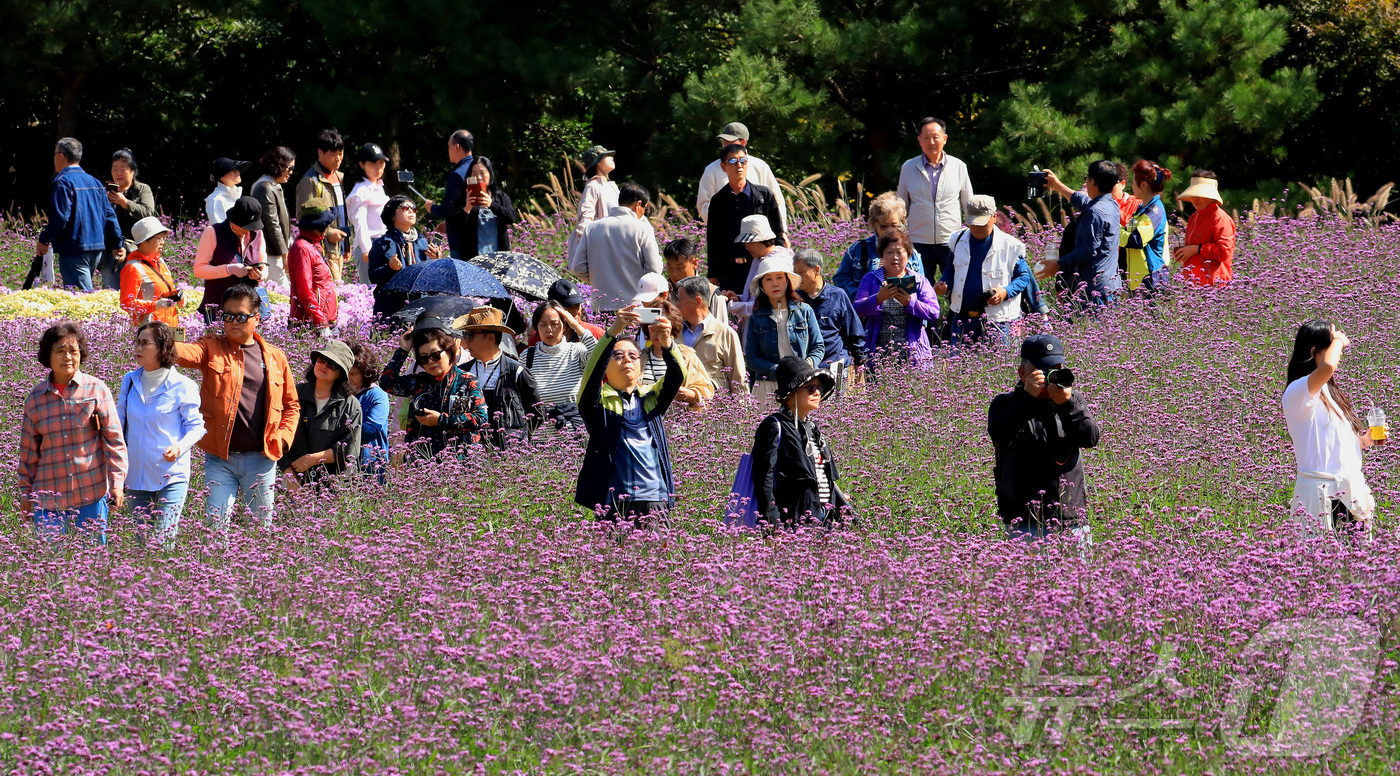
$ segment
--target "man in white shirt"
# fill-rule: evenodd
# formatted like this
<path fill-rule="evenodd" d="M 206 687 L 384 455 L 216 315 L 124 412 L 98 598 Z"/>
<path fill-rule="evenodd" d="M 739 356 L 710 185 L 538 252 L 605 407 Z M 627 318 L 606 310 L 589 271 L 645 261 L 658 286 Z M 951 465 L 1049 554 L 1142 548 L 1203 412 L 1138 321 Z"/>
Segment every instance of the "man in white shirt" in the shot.
<path fill-rule="evenodd" d="M 696 207 L 701 221 L 707 223 L 710 204 L 712 197 L 729 182 L 720 160 L 716 159 L 706 167 L 699 184 Z M 747 179 L 753 183 L 767 188 L 775 195 L 782 224 L 781 233 L 786 235 L 786 218 L 785 197 L 774 174 L 768 164 L 750 154 L 746 156 L 748 161 Z M 733 142 L 747 147 L 749 132 L 744 124 L 735 121 L 725 125 L 718 137 L 720 149 Z"/>
<path fill-rule="evenodd" d="M 929 277 L 938 277 L 949 260 L 950 252 L 947 243 L 952 234 L 962 228 L 966 208 L 973 194 L 965 163 L 943 151 L 947 140 L 946 121 L 926 116 L 918 123 L 917 136 L 922 154 L 903 163 L 898 181 L 897 196 L 905 202 L 908 210 L 908 228 L 914 247 L 923 259 L 925 271 Z"/>
<path fill-rule="evenodd" d="M 654 230 L 645 213 L 650 201 L 649 191 L 638 184 L 629 181 L 620 188 L 617 207 L 611 208 L 608 217 L 596 220 L 587 225 L 569 257 L 568 269 L 583 281 L 592 285 L 592 304 L 594 311 L 613 312 L 628 304 L 636 293 L 640 279 L 648 273 L 661 273 L 663 265 Z"/>

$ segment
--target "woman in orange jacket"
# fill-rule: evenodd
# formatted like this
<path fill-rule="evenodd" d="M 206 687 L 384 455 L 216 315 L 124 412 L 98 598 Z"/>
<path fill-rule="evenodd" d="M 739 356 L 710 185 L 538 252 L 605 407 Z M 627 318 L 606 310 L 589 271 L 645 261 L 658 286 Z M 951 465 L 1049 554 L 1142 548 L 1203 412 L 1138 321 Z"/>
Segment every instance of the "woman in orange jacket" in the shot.
<path fill-rule="evenodd" d="M 136 222 L 132 229 L 133 239 L 138 242 L 137 250 L 129 254 L 120 275 L 120 306 L 131 313 L 133 326 L 139 326 L 147 322 L 156 321 L 178 328 L 181 293 L 176 287 L 169 268 L 160 256 L 160 249 L 169 230 L 155 217 L 146 217 Z"/>
<path fill-rule="evenodd" d="M 1208 170 L 1197 170 L 1192 173 L 1190 186 L 1178 195 L 1178 200 L 1192 204 L 1195 210 L 1188 220 L 1184 237 L 1185 244 L 1174 252 L 1173 258 L 1181 268 L 1181 275 L 1196 284 L 1206 286 L 1230 282 L 1233 276 L 1232 261 L 1235 244 L 1235 223 L 1221 207 L 1222 201 L 1218 191 L 1218 180 L 1216 174 Z"/>

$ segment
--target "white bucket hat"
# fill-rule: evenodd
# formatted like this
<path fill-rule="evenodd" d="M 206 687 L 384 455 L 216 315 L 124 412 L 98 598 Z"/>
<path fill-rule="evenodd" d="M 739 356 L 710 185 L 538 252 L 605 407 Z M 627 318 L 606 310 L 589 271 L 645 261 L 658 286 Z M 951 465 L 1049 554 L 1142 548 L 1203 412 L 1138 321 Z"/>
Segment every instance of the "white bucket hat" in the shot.
<path fill-rule="evenodd" d="M 156 217 L 146 217 L 137 221 L 132 228 L 132 232 L 133 240 L 139 244 L 144 242 L 160 234 L 169 233 L 170 230 Z"/>
<path fill-rule="evenodd" d="M 739 234 L 735 241 L 737 243 L 759 242 L 776 239 L 776 235 L 773 231 L 766 216 L 759 214 L 755 214 L 744 217 L 740 224 Z"/>
<path fill-rule="evenodd" d="M 791 255 L 785 251 L 780 253 L 771 253 L 760 261 L 754 272 L 750 286 L 750 294 L 753 299 L 767 298 L 762 289 L 762 278 L 768 274 L 780 272 L 787 274 L 791 284 L 791 290 L 796 291 L 801 285 L 801 279 L 795 272 Z"/>
<path fill-rule="evenodd" d="M 1178 199 L 1197 197 L 1213 200 L 1218 203 L 1223 203 L 1218 191 L 1218 180 L 1209 178 L 1192 177 L 1188 188 L 1177 195 Z"/>

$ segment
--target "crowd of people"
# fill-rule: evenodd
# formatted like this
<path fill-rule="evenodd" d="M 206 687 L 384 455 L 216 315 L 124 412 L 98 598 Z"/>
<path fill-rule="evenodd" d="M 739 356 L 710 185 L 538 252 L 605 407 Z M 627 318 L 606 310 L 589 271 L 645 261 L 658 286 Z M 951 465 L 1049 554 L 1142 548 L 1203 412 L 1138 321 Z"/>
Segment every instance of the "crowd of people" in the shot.
<path fill-rule="evenodd" d="M 66 285 L 89 290 L 95 277 L 119 289 L 134 326 L 135 368 L 116 394 L 80 369 L 88 347 L 80 326 L 61 322 L 41 339 L 38 360 L 52 372 L 26 400 L 19 482 L 24 508 L 49 533 L 93 521 L 105 528 L 107 503 L 141 508 L 163 544 L 173 542 L 188 488 L 192 447 L 203 449 L 208 522 L 224 531 L 240 499 L 263 524 L 272 521 L 276 488 L 320 487 L 332 477 L 379 476 L 405 460 L 527 445 L 541 435 L 587 435 L 575 501 L 601 519 L 650 525 L 666 522 L 677 493 L 663 419 L 675 405 L 700 412 L 720 394 L 774 407 L 755 432 L 749 482 L 734 483 L 758 521 L 771 526 L 846 525 L 854 515 L 814 413 L 855 383 L 971 346 L 1020 348 L 1016 387 L 992 401 L 988 416 L 998 508 L 1009 534 L 1033 540 L 1061 530 L 1089 543 L 1082 450 L 1096 446 L 1101 435 L 1054 335 L 1025 336 L 1026 314 L 1048 314 L 1055 298 L 1069 317 L 1096 312 L 1127 296 L 1155 297 L 1177 283 L 1220 284 L 1231 281 L 1235 224 L 1222 209 L 1216 174 L 1197 169 L 1179 199 L 1195 208 L 1181 238 L 1173 234 L 1161 196 L 1172 172 L 1149 160 L 1093 162 L 1076 191 L 1048 169 L 1034 174 L 1074 212 L 1059 244 L 1034 262 L 989 195 L 975 193 L 966 164 L 946 152 L 947 123 L 930 117 L 916 124 L 920 154 L 902 166 L 897 190 L 873 197 L 866 214 L 870 235 L 849 247 L 831 274 L 821 252 L 791 244 L 783 195 L 769 166 L 750 153 L 748 128 L 731 122 L 718 135 L 718 155 L 701 177 L 696 210 L 706 229 L 704 274 L 696 242 L 682 237 L 660 245 L 648 216 L 652 195 L 639 183 L 613 183 L 617 152 L 595 145 L 582 154 L 586 183 L 565 245 L 567 270 L 589 290 L 560 277 L 524 325 L 488 302 L 454 318 L 426 312 L 393 331 L 398 345 L 382 369 L 371 346 L 336 340 L 337 284 L 353 279 L 374 286 L 375 317 L 389 328 L 411 297 L 387 286 L 407 266 L 443 257 L 464 260 L 508 248 L 516 213 L 491 164 L 465 129 L 450 134 L 443 201 L 420 201 L 446 241 L 421 228 L 413 199 L 384 190 L 387 156 L 374 142 L 358 149 L 361 177 L 346 195 L 341 135 L 328 129 L 316 139 L 317 159 L 299 179 L 290 211 L 282 191 L 293 175 L 296 155 L 281 145 L 263 154 L 251 196 L 240 188 L 251 163 L 216 159 L 193 274 L 204 282 L 206 320 L 223 326 L 193 343 L 181 341 L 179 289 L 159 253 L 168 233 L 129 149 L 115 153 L 107 185 L 81 170 L 82 145 L 67 137 L 55 147 L 53 196 L 37 252 L 52 249 Z M 1382 441 L 1331 382 L 1346 336 L 1314 321 L 1300 329 L 1284 402 L 1301 472 L 1294 506 L 1328 525 L 1371 519 L 1359 465 L 1361 447 Z M 266 285 L 281 282 L 290 287 L 290 323 L 314 327 L 320 340 L 299 383 L 285 354 L 257 333 L 270 307 Z M 174 366 L 200 372 L 198 387 Z"/>

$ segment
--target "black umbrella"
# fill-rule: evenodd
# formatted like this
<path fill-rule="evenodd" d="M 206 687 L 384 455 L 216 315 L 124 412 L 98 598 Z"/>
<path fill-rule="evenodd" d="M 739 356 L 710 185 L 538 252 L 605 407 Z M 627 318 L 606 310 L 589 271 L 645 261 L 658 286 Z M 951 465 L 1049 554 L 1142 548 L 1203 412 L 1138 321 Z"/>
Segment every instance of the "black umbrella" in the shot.
<path fill-rule="evenodd" d="M 397 312 L 394 316 L 409 321 L 414 321 L 422 314 L 426 313 L 450 322 L 474 309 L 478 305 L 474 300 L 458 296 L 442 295 L 424 296 L 423 298 L 410 302 Z"/>
<path fill-rule="evenodd" d="M 531 300 L 542 301 L 547 298 L 549 287 L 560 278 L 559 272 L 546 263 L 526 254 L 510 251 L 498 251 L 477 256 L 471 259 L 471 263 L 480 266 L 500 281 L 503 286 Z"/>

